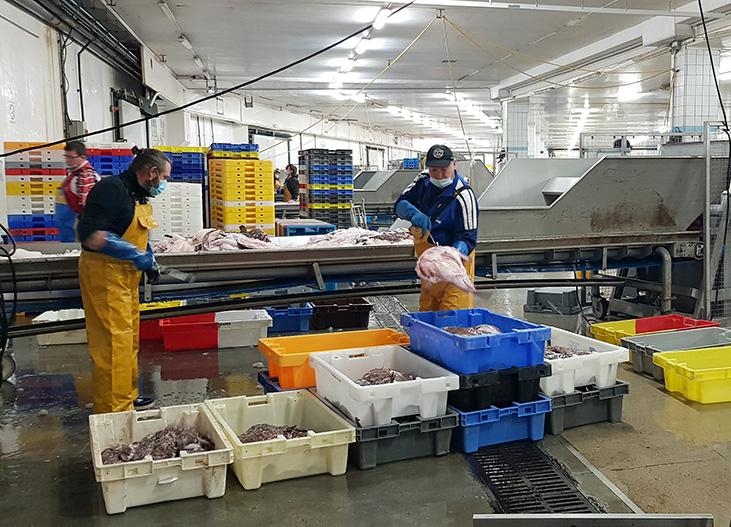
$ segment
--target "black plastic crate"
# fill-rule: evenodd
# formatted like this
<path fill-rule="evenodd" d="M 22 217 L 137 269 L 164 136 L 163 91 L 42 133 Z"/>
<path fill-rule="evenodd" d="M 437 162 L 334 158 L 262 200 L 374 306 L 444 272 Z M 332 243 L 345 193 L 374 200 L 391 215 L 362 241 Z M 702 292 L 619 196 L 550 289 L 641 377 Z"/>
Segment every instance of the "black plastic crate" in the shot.
<path fill-rule="evenodd" d="M 316 301 L 312 302 L 313 306 L 313 314 L 310 325 L 311 329 L 368 329 L 370 314 L 374 307 L 364 298 L 357 298 L 355 299 L 333 300 Z"/>
<path fill-rule="evenodd" d="M 622 421 L 622 407 L 624 395 L 629 394 L 629 384 L 618 380 L 614 386 L 606 388 L 597 388 L 593 386 L 579 387 L 575 392 L 565 395 L 552 396 L 552 412 L 546 417 L 546 432 L 554 435 L 561 434 L 564 430 L 590 424 L 605 422 L 617 423 Z"/>
<path fill-rule="evenodd" d="M 539 388 L 540 378 L 551 376 L 551 365 L 546 363 L 541 365 L 524 367 L 516 367 L 500 370 L 494 370 L 478 374 L 460 375 L 460 389 L 448 392 L 448 403 L 461 411 L 469 412 L 483 410 L 493 406 L 503 406 L 534 401 L 539 399 Z"/>
<path fill-rule="evenodd" d="M 349 450 L 349 458 L 353 464 L 362 470 L 372 469 L 380 464 L 429 456 L 439 456 L 449 454 L 452 430 L 458 426 L 459 415 L 449 410 L 445 416 L 428 419 L 422 419 L 416 416 L 398 418 L 393 420 L 387 425 L 360 428 L 356 428 L 356 442 L 351 444 Z"/>

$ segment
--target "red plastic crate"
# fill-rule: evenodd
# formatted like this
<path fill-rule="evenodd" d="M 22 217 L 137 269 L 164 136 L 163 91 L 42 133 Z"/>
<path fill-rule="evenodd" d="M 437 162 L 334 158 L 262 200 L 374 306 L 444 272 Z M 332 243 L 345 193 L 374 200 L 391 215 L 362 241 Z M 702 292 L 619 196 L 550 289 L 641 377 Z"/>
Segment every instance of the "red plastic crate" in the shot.
<path fill-rule="evenodd" d="M 160 326 L 160 322 L 163 320 L 177 320 L 179 323 L 184 322 L 206 322 L 215 321 L 215 314 L 202 314 L 200 315 L 193 315 L 178 317 L 174 319 L 166 319 L 144 320 L 140 321 L 140 341 L 163 341 L 163 335 Z"/>
<path fill-rule="evenodd" d="M 55 235 L 59 234 L 59 228 L 36 228 L 34 229 L 9 229 L 11 235 L 16 236 L 40 236 Z"/>
<path fill-rule="evenodd" d="M 718 327 L 720 323 L 703 320 L 698 320 L 690 317 L 679 315 L 663 315 L 661 316 L 642 318 L 636 320 L 635 327 L 637 334 L 658 332 L 676 330 L 689 329 L 707 327 Z"/>
<path fill-rule="evenodd" d="M 218 326 L 215 320 L 215 313 L 174 318 L 160 320 L 160 328 L 163 339 L 163 344 L 165 351 L 177 351 L 214 349 L 218 348 Z M 191 320 L 191 316 L 200 318 Z"/>
<path fill-rule="evenodd" d="M 111 149 L 111 154 L 117 156 L 132 156 L 133 154 L 131 149 Z"/>

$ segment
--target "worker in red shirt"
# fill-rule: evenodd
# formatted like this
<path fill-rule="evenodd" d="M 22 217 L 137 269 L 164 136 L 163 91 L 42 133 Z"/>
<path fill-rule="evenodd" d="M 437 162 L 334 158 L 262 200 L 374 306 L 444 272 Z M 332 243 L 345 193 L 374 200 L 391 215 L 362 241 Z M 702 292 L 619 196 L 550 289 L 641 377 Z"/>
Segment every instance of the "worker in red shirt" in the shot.
<path fill-rule="evenodd" d="M 96 184 L 101 179 L 88 160 L 87 150 L 83 142 L 77 141 L 71 141 L 64 147 L 64 157 L 67 167 L 67 176 L 59 190 L 56 202 L 55 214 L 56 224 L 59 229 L 59 239 L 63 242 L 75 242 L 75 224 L 86 204 L 87 195 Z"/>

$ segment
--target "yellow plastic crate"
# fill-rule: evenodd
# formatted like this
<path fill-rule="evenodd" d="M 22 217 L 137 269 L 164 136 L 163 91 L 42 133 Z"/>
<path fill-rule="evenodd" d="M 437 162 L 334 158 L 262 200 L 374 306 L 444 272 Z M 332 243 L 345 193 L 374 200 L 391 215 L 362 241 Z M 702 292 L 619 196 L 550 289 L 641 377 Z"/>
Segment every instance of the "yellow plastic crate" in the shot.
<path fill-rule="evenodd" d="M 209 160 L 209 167 L 212 169 L 225 169 L 248 168 L 256 168 L 268 170 L 271 170 L 273 166 L 273 162 L 270 160 L 248 159 L 241 158 L 243 159 L 213 159 Z"/>
<path fill-rule="evenodd" d="M 355 189 L 353 185 L 339 185 L 317 184 L 309 184 L 305 185 L 305 189 L 318 190 L 351 190 Z"/>
<path fill-rule="evenodd" d="M 208 151 L 208 157 L 216 159 L 259 159 L 259 152 L 240 152 L 218 151 Z"/>
<path fill-rule="evenodd" d="M 9 182 L 6 185 L 7 195 L 15 196 L 34 195 L 55 195 L 58 191 L 60 184 L 58 183 L 45 182 L 41 183 Z"/>
<path fill-rule="evenodd" d="M 260 206 L 238 207 L 223 207 L 219 205 L 212 205 L 211 210 L 217 214 L 245 216 L 260 216 L 273 217 L 275 213 L 273 206 Z"/>
<path fill-rule="evenodd" d="M 141 303 L 139 307 L 139 311 L 146 311 L 160 309 L 164 309 L 174 307 L 178 307 L 184 305 L 184 301 L 166 301 L 162 302 L 157 302 Z"/>
<path fill-rule="evenodd" d="M 654 364 L 664 369 L 665 386 L 668 391 L 680 393 L 687 399 L 705 404 L 731 402 L 731 346 L 722 347 L 657 353 L 652 355 Z"/>
<path fill-rule="evenodd" d="M 40 142 L 20 142 L 8 141 L 4 143 L 4 150 L 6 153 L 21 149 L 29 148 L 34 147 L 39 147 L 46 143 Z M 41 150 L 62 150 L 65 145 L 63 144 L 57 144 L 59 145 L 47 146 Z"/>
<path fill-rule="evenodd" d="M 186 146 L 159 146 L 155 148 L 164 152 L 185 153 L 204 153 L 208 152 L 208 147 Z"/>
<path fill-rule="evenodd" d="M 319 209 L 340 210 L 347 210 L 351 208 L 351 203 L 310 203 L 306 205 L 306 208 L 313 209 Z"/>
<path fill-rule="evenodd" d="M 223 174 L 215 172 L 209 172 L 209 183 L 222 187 L 237 186 L 243 184 L 254 184 L 273 189 L 274 186 L 272 173 L 246 172 L 239 172 Z"/>
<path fill-rule="evenodd" d="M 718 326 L 718 323 L 704 320 L 699 320 L 681 315 L 673 314 L 602 323 L 591 325 L 591 334 L 599 340 L 621 346 L 621 339 L 629 336 L 699 328 L 704 327 Z"/>
<path fill-rule="evenodd" d="M 309 365 L 309 357 L 311 353 L 387 345 L 409 345 L 409 336 L 393 329 L 375 329 L 369 330 L 351 331 L 259 339 L 258 349 L 266 356 L 270 376 L 278 378 L 281 387 L 285 389 L 308 388 L 316 385 L 315 371 Z"/>
<path fill-rule="evenodd" d="M 251 222 L 259 224 L 270 224 L 274 225 L 274 213 L 262 212 L 238 212 L 216 209 L 212 209 L 211 213 L 211 217 L 225 224 L 231 224 Z"/>

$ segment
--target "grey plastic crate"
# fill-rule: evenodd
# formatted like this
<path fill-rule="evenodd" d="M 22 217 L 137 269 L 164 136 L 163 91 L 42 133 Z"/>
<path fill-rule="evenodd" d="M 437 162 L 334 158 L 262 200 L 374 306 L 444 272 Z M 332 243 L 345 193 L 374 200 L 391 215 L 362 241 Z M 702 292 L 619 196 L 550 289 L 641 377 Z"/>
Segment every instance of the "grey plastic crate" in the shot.
<path fill-rule="evenodd" d="M 529 290 L 526 303 L 524 306 L 524 312 L 539 313 L 554 313 L 564 315 L 574 315 L 579 313 L 581 309 L 575 288 L 540 288 L 542 289 Z"/>
<path fill-rule="evenodd" d="M 705 348 L 731 345 L 731 329 L 715 327 L 704 328 L 636 336 L 626 337 L 621 340 L 623 346 L 629 349 L 633 368 L 636 372 L 649 374 L 657 381 L 664 381 L 664 370 L 653 363 L 652 357 L 654 353 Z"/>
<path fill-rule="evenodd" d="M 592 386 L 583 387 L 569 395 L 559 395 L 552 397 L 552 410 L 546 421 L 546 432 L 554 435 L 561 434 L 564 430 L 590 424 L 602 422 L 622 422 L 622 410 L 623 396 L 629 393 L 629 384 L 618 380 L 616 385 L 611 387 L 598 389 Z"/>
<path fill-rule="evenodd" d="M 429 456 L 440 456 L 449 453 L 452 433 L 452 429 L 458 426 L 459 420 L 459 415 L 449 409 L 446 415 L 439 417 L 427 419 L 422 419 L 416 416 L 395 419 L 388 425 L 360 428 L 356 428 L 356 442 L 350 445 L 349 458 L 361 470 L 373 469 L 380 464 Z"/>

